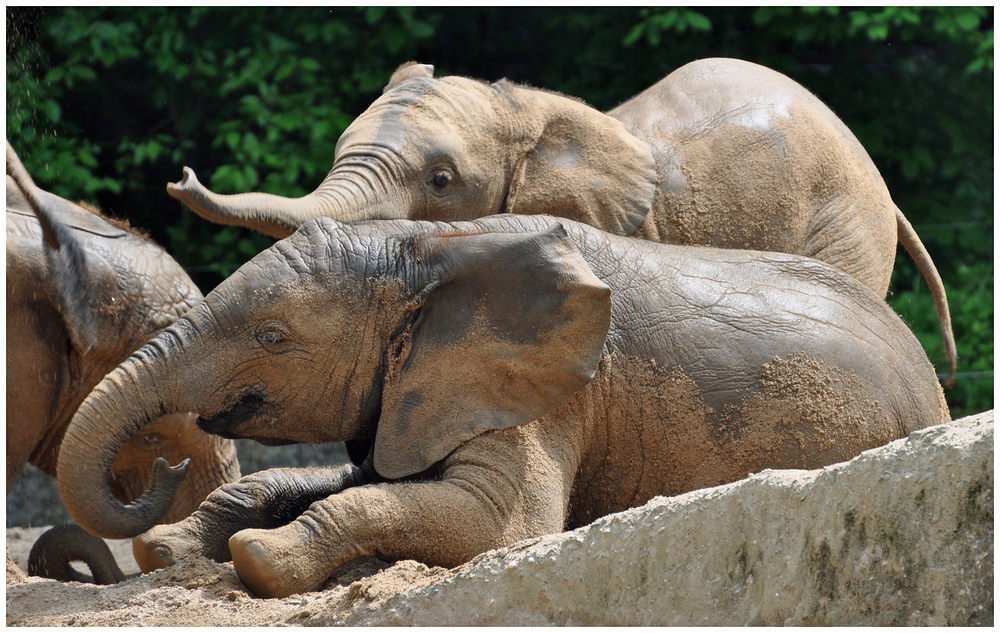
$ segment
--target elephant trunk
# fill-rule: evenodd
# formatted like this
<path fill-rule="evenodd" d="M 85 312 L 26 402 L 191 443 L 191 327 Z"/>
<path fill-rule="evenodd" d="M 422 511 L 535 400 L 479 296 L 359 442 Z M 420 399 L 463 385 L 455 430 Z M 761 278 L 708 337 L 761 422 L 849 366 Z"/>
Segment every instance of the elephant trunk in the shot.
<path fill-rule="evenodd" d="M 290 198 L 264 193 L 248 193 L 227 195 L 217 194 L 204 187 L 190 168 L 183 167 L 184 176 L 180 182 L 167 184 L 168 194 L 182 202 L 203 218 L 219 224 L 243 226 L 278 239 L 286 238 L 311 218 L 330 217 L 345 223 L 374 218 L 390 219 L 404 216 L 390 212 L 388 205 L 374 205 L 373 201 L 382 199 L 384 179 L 348 165 L 335 167 L 316 190 L 300 198 Z"/>
<path fill-rule="evenodd" d="M 116 498 L 111 488 L 111 468 L 116 456 L 128 440 L 145 426 L 165 413 L 184 409 L 162 399 L 156 389 L 162 376 L 156 376 L 146 367 L 150 356 L 163 356 L 165 344 L 178 343 L 176 324 L 134 354 L 102 380 L 80 406 L 66 431 L 58 459 L 57 476 L 60 493 L 68 512 L 78 524 L 92 534 L 105 538 L 119 539 L 137 536 L 163 520 L 171 507 L 173 499 L 191 462 L 187 460 L 172 468 L 162 457 L 154 462 L 149 486 L 144 494 L 127 506 Z"/>

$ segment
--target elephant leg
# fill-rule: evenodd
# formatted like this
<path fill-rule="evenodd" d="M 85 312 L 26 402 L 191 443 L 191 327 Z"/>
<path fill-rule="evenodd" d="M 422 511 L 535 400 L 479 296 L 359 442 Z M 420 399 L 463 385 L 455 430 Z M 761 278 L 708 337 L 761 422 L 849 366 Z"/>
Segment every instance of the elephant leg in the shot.
<path fill-rule="evenodd" d="M 563 530 L 574 465 L 558 462 L 554 455 L 566 456 L 566 451 L 542 449 L 539 443 L 509 438 L 525 429 L 521 427 L 484 434 L 462 446 L 445 460 L 440 479 L 384 483 L 353 488 L 315 503 L 293 522 L 276 529 L 249 529 L 237 533 L 228 541 L 234 566 L 241 580 L 259 597 L 281 597 L 316 590 L 336 568 L 358 557 L 375 556 L 387 560 L 414 559 L 429 565 L 454 567 L 485 551 L 510 544 L 527 537 Z M 485 436 L 508 436 L 502 451 L 466 450 Z"/>
<path fill-rule="evenodd" d="M 178 523 L 159 525 L 133 539 L 133 552 L 137 562 L 144 573 L 171 565 L 176 561 L 194 556 L 203 556 L 221 563 L 230 560 L 228 541 L 233 534 L 248 528 L 275 528 L 295 519 L 314 502 L 336 494 L 345 489 L 379 480 L 370 465 L 356 466 L 352 464 L 328 469 L 274 469 L 254 473 L 214 490 L 193 514 Z"/>

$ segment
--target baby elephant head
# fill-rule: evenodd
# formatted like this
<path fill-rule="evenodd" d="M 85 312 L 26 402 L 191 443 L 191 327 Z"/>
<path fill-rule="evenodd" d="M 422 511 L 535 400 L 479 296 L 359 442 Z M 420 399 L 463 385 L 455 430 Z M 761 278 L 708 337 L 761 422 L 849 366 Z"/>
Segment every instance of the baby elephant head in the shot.
<path fill-rule="evenodd" d="M 581 221 L 615 233 L 633 234 L 652 207 L 657 175 L 650 147 L 625 130 L 621 122 L 571 98 L 502 80 L 493 84 L 461 77 L 434 77 L 431 65 L 409 64 L 397 70 L 381 96 L 347 128 L 338 141 L 332 170 L 311 194 L 293 199 L 262 193 L 219 195 L 202 186 L 191 169 L 185 168 L 182 182 L 167 185 L 168 192 L 205 218 L 216 222 L 247 226 L 276 237 L 285 237 L 310 218 L 325 216 L 348 222 L 371 219 L 398 219 L 460 221 L 498 213 L 534 214 L 545 213 Z"/>
<path fill-rule="evenodd" d="M 94 533 L 115 533 L 116 514 L 125 511 L 107 489 L 107 470 L 123 439 L 135 435 L 150 420 L 170 411 L 197 411 L 202 429 L 230 438 L 252 438 L 264 443 L 362 441 L 379 474 L 391 480 L 425 471 L 466 440 L 486 431 L 528 423 L 560 405 L 594 377 L 610 324 L 610 290 L 594 275 L 558 224 L 543 232 L 486 232 L 479 223 L 456 226 L 402 221 L 347 225 L 321 217 L 250 261 L 207 296 L 204 302 L 113 371 L 79 410 L 71 426 L 81 432 L 117 420 L 120 428 L 99 449 L 74 443 L 75 433 L 68 433 L 63 455 L 86 450 L 90 469 L 78 482 L 104 499 L 87 507 L 98 512 L 73 518 Z M 169 503 L 171 482 L 157 490 L 155 480 L 140 503 Z"/>

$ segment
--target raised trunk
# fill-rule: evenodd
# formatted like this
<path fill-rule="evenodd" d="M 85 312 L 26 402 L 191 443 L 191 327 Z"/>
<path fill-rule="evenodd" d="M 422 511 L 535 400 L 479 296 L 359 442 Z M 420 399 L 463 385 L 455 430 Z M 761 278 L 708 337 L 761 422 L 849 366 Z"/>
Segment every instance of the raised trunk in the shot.
<path fill-rule="evenodd" d="M 279 239 L 287 237 L 308 220 L 318 217 L 330 217 L 346 223 L 367 219 L 391 219 L 405 216 L 392 211 L 393 205 L 382 204 L 384 179 L 370 173 L 363 167 L 346 165 L 335 168 L 315 191 L 300 198 L 290 198 L 264 193 L 250 193 L 226 195 L 217 194 L 204 187 L 190 168 L 183 167 L 184 176 L 180 182 L 167 184 L 168 194 L 181 201 L 203 218 L 219 224 L 243 226 Z"/>
<path fill-rule="evenodd" d="M 150 357 L 162 357 L 166 346 L 173 347 L 180 339 L 175 325 L 134 354 L 99 383 L 79 408 L 68 428 L 61 446 L 57 469 L 57 475 L 60 493 L 68 512 L 79 525 L 95 536 L 115 539 L 130 538 L 142 533 L 164 519 L 189 465 L 189 459 L 172 468 L 162 457 L 155 461 L 149 486 L 143 495 L 130 504 L 123 504 L 113 494 L 109 480 L 112 463 L 126 442 L 153 420 L 168 412 L 178 411 L 177 403 L 165 401 L 157 390 L 163 377 L 148 370 Z"/>

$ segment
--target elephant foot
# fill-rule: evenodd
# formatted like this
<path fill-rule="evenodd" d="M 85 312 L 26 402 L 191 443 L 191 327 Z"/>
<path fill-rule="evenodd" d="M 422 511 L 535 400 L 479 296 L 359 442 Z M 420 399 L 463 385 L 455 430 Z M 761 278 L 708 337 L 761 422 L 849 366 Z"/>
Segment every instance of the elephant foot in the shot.
<path fill-rule="evenodd" d="M 272 530 L 249 529 L 238 532 L 229 539 L 229 547 L 235 569 L 241 581 L 256 595 L 263 598 L 282 598 L 298 593 L 303 593 L 315 590 L 328 578 L 332 569 L 323 562 L 323 556 L 314 556 L 307 543 L 297 533 L 298 524 L 294 523 L 284 527 Z"/>
<path fill-rule="evenodd" d="M 216 543 L 205 539 L 200 531 L 192 529 L 189 519 L 175 524 L 158 525 L 133 539 L 132 544 L 134 557 L 142 572 L 146 573 L 172 565 L 178 561 L 195 557 L 203 557 L 222 562 L 230 560 L 227 542 Z"/>
<path fill-rule="evenodd" d="M 171 548 L 142 541 L 145 535 L 141 535 L 132 539 L 133 555 L 140 569 L 143 573 L 147 573 L 173 565 L 176 561 Z"/>

